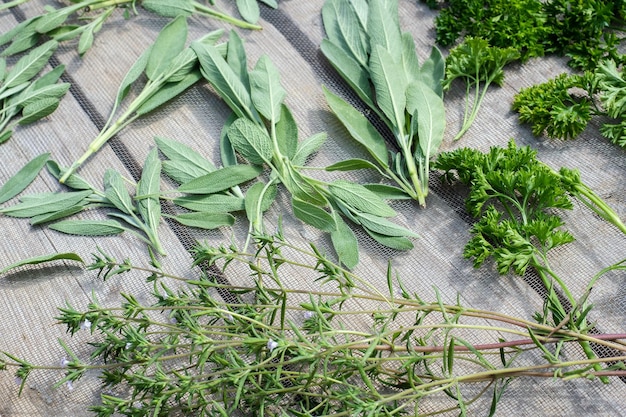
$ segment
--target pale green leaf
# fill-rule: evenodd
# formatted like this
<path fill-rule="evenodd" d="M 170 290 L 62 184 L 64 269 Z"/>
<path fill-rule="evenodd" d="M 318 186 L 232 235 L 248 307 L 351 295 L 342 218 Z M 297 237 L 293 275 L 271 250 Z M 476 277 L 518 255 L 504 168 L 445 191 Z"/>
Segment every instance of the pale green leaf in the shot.
<path fill-rule="evenodd" d="M 145 9 L 164 17 L 176 17 L 180 15 L 185 16 L 189 16 L 193 13 L 195 9 L 193 4 L 193 0 L 143 0 L 140 5 Z"/>
<path fill-rule="evenodd" d="M 409 82 L 416 81 L 420 79 L 420 70 L 419 61 L 417 56 L 415 44 L 413 38 L 411 34 L 407 32 L 402 34 L 402 64 L 406 77 Z"/>
<path fill-rule="evenodd" d="M 34 216 L 30 218 L 29 222 L 32 226 L 46 223 L 64 218 L 78 213 L 84 210 L 88 206 L 86 202 L 83 202 L 78 205 L 54 212 L 46 213 Z"/>
<path fill-rule="evenodd" d="M 387 147 L 384 138 L 368 120 L 361 113 L 338 96 L 324 88 L 324 92 L 327 102 L 332 110 L 353 138 L 363 146 L 378 163 L 384 168 L 388 167 Z"/>
<path fill-rule="evenodd" d="M 66 234 L 85 236 L 103 236 L 120 234 L 126 230 L 119 222 L 112 220 L 65 220 L 50 225 L 49 228 Z"/>
<path fill-rule="evenodd" d="M 237 115 L 233 111 L 229 116 L 225 122 L 220 133 L 220 155 L 223 166 L 230 166 L 238 164 L 237 157 L 235 150 L 228 136 L 228 131 L 233 122 L 237 119 Z"/>
<path fill-rule="evenodd" d="M 398 19 L 398 0 L 370 0 L 367 28 L 367 32 L 369 36 L 371 52 L 374 52 L 377 46 L 385 50 L 390 56 L 394 62 L 399 63 L 402 55 L 402 45 L 401 36 Z"/>
<path fill-rule="evenodd" d="M 279 149 L 283 155 L 290 159 L 294 157 L 298 148 L 298 128 L 295 120 L 291 112 L 287 106 L 283 104 L 280 108 L 280 115 L 278 123 L 276 123 L 275 130 L 276 139 Z"/>
<path fill-rule="evenodd" d="M 207 159 L 203 157 L 196 151 L 186 145 L 176 141 L 162 137 L 155 137 L 158 148 L 165 157 L 170 159 L 163 162 L 163 171 L 175 181 L 179 183 L 183 183 L 216 170 L 216 167 Z"/>
<path fill-rule="evenodd" d="M 179 197 L 173 200 L 174 204 L 189 210 L 205 212 L 217 212 L 221 213 L 239 211 L 244 210 L 244 198 L 240 197 L 223 194 L 213 194 L 209 195 L 194 195 Z"/>
<path fill-rule="evenodd" d="M 413 116 L 417 118 L 417 129 L 419 141 L 419 156 L 424 158 L 426 162 L 435 154 L 443 140 L 445 125 L 445 110 L 443 100 L 441 97 L 421 81 L 417 81 L 410 84 L 407 90 L 407 109 Z"/>
<path fill-rule="evenodd" d="M 80 204 L 86 198 L 92 194 L 91 189 L 86 191 L 55 193 L 41 193 L 22 197 L 21 202 L 12 206 L 1 208 L 0 212 L 10 217 L 27 218 L 47 213 L 61 211 Z"/>
<path fill-rule="evenodd" d="M 35 27 L 35 31 L 39 33 L 44 34 L 53 30 L 62 25 L 73 11 L 70 7 L 68 11 L 63 8 L 51 11 L 42 15 L 37 19 Z"/>
<path fill-rule="evenodd" d="M 405 113 L 407 81 L 402 67 L 397 60 L 396 62 L 392 57 L 385 49 L 378 45 L 373 50 L 370 59 L 370 75 L 375 88 L 376 94 L 377 104 L 388 119 L 398 129 L 404 125 L 405 121 Z"/>
<path fill-rule="evenodd" d="M 273 155 L 271 139 L 265 130 L 246 118 L 238 118 L 230 127 L 228 131 L 228 137 L 234 149 L 252 164 L 261 165 L 265 163 L 271 163 Z"/>
<path fill-rule="evenodd" d="M 144 101 L 136 110 L 136 114 L 140 116 L 148 113 L 178 96 L 192 86 L 202 78 L 201 74 L 197 70 L 191 72 L 178 82 L 169 82 L 160 88 L 159 88 L 157 92 Z"/>
<path fill-rule="evenodd" d="M 245 202 L 245 209 L 248 220 L 255 225 L 260 222 L 260 218 L 265 211 L 269 209 L 277 194 L 277 188 L 275 184 L 268 185 L 262 182 L 257 182 L 246 191 Z"/>
<path fill-rule="evenodd" d="M 261 167 L 250 165 L 236 165 L 219 169 L 213 172 L 185 183 L 178 188 L 179 192 L 191 194 L 209 194 L 223 191 L 256 178 L 262 171 Z"/>
<path fill-rule="evenodd" d="M 254 69 L 250 74 L 250 79 L 251 95 L 252 101 L 257 111 L 273 124 L 275 124 L 280 120 L 281 112 L 281 105 L 284 99 L 286 92 L 280 84 L 280 74 L 267 55 L 263 55 L 258 61 Z"/>
<path fill-rule="evenodd" d="M 359 260 L 358 242 L 354 233 L 350 227 L 338 216 L 335 217 L 337 228 L 330 234 L 332 243 L 340 262 L 350 269 L 354 268 L 358 264 Z"/>
<path fill-rule="evenodd" d="M 359 22 L 359 18 L 348 0 L 327 0 L 322 9 L 322 15 L 325 31 L 329 41 L 336 45 L 349 54 L 349 56 L 362 66 L 367 68 L 367 49 L 366 36 Z"/>
<path fill-rule="evenodd" d="M 161 208 L 159 199 L 160 189 L 161 162 L 158 158 L 157 150 L 155 147 L 148 155 L 145 161 L 141 177 L 137 185 L 137 211 L 150 230 L 152 230 L 154 236 L 156 236 L 161 216 Z"/>
<path fill-rule="evenodd" d="M 253 24 L 257 22 L 260 16 L 260 10 L 258 5 L 257 0 L 236 0 L 236 4 L 239 12 L 242 18 L 248 22 Z"/>
<path fill-rule="evenodd" d="M 367 229 L 364 230 L 375 240 L 381 244 L 392 249 L 404 251 L 413 249 L 414 245 L 407 237 L 399 236 L 389 236 L 377 233 Z"/>
<path fill-rule="evenodd" d="M 413 198 L 400 188 L 394 186 L 383 184 L 364 184 L 363 186 L 376 194 L 381 198 L 385 200 L 408 200 Z"/>
<path fill-rule="evenodd" d="M 83 55 L 92 47 L 94 40 L 94 27 L 90 26 L 87 26 L 84 32 L 80 36 L 77 48 L 79 55 Z"/>
<path fill-rule="evenodd" d="M 22 113 L 22 117 L 20 118 L 18 123 L 21 125 L 25 125 L 34 122 L 43 118 L 49 115 L 54 112 L 57 108 L 59 104 L 60 100 L 59 98 L 47 97 L 31 103 L 23 108 Z"/>
<path fill-rule="evenodd" d="M 178 16 L 164 27 L 159 34 L 151 49 L 145 71 L 146 75 L 150 80 L 154 80 L 165 73 L 176 56 L 184 49 L 187 37 L 188 28 L 185 16 Z"/>
<path fill-rule="evenodd" d="M 245 49 L 243 43 L 243 41 L 236 31 L 232 30 L 229 33 L 229 38 L 228 42 L 226 60 L 229 66 L 238 77 L 243 85 L 250 94 L 250 83 L 247 64 L 247 58 Z"/>
<path fill-rule="evenodd" d="M 17 63 L 11 68 L 7 74 L 3 88 L 10 88 L 30 80 L 47 64 L 50 57 L 58 47 L 58 42 L 51 40 L 34 49 L 25 56 L 19 59 Z"/>
<path fill-rule="evenodd" d="M 366 213 L 359 213 L 358 218 L 360 224 L 371 231 L 382 235 L 389 236 L 419 237 L 417 234 L 384 218 Z"/>
<path fill-rule="evenodd" d="M 28 50 L 36 46 L 39 42 L 41 35 L 31 28 L 28 28 L 22 32 L 13 39 L 11 43 L 0 55 L 5 56 L 12 56 L 17 54 Z"/>
<path fill-rule="evenodd" d="M 108 169 L 105 173 L 104 178 L 104 191 L 106 199 L 119 210 L 127 214 L 133 213 L 135 209 L 131 198 L 129 194 L 124 181 L 120 173 L 112 169 Z"/>
<path fill-rule="evenodd" d="M 376 170 L 380 172 L 379 168 L 371 162 L 367 160 L 355 158 L 353 159 L 349 159 L 337 162 L 326 167 L 325 166 L 325 170 L 330 172 L 335 171 L 348 171 L 364 169 L 372 169 Z"/>
<path fill-rule="evenodd" d="M 48 160 L 50 155 L 49 153 L 45 153 L 36 157 L 30 161 L 23 167 L 5 183 L 4 183 L 0 189 L 0 203 L 4 203 L 23 191 L 37 176 Z"/>
<path fill-rule="evenodd" d="M 442 82 L 445 75 L 445 59 L 439 49 L 433 46 L 429 58 L 425 61 L 420 69 L 420 76 L 422 81 L 441 97 L 443 97 L 443 87 Z"/>
<path fill-rule="evenodd" d="M 150 46 L 144 51 L 130 68 L 121 82 L 117 94 L 113 109 L 111 113 L 112 117 L 122 100 L 126 97 L 130 90 L 131 85 L 142 75 L 146 67 L 151 52 L 152 46 Z"/>
<path fill-rule="evenodd" d="M 18 95 L 12 98 L 8 101 L 9 105 L 13 105 L 25 107 L 43 100 L 51 99 L 58 102 L 65 94 L 69 89 L 71 85 L 68 83 L 58 83 L 60 84 L 55 84 L 44 86 L 39 89 L 29 88 L 23 91 Z"/>
<path fill-rule="evenodd" d="M 308 157 L 314 153 L 318 151 L 325 142 L 327 138 L 327 134 L 325 132 L 321 132 L 314 135 L 299 143 L 297 150 L 295 154 L 292 159 L 292 166 L 304 166 Z"/>
<path fill-rule="evenodd" d="M 77 262 L 85 264 L 80 256 L 74 253 L 53 253 L 55 254 L 44 255 L 21 260 L 1 270 L 0 269 L 0 274 L 4 274 L 9 271 L 16 268 L 27 265 L 33 265 L 55 261 L 60 260 L 68 260 Z"/>
<path fill-rule="evenodd" d="M 396 215 L 396 212 L 382 199 L 378 195 L 359 184 L 354 183 L 343 180 L 336 180 L 329 184 L 329 191 L 337 198 L 347 205 L 356 209 L 357 211 L 383 217 L 391 217 Z"/>
<path fill-rule="evenodd" d="M 328 232 L 332 232 L 337 229 L 337 225 L 333 216 L 321 207 L 304 201 L 297 198 L 292 198 L 292 206 L 295 217 L 308 224 L 320 230 Z"/>
<path fill-rule="evenodd" d="M 94 188 L 84 179 L 77 174 L 74 173 L 68 177 L 68 178 L 64 183 L 66 186 L 75 190 L 93 190 Z M 60 167 L 56 161 L 51 160 L 47 162 L 46 167 L 49 173 L 58 180 L 61 178 L 62 174 L 66 172 L 67 168 Z"/>
<path fill-rule="evenodd" d="M 207 212 L 194 212 L 190 213 L 184 213 L 171 216 L 167 216 L 186 226 L 210 230 L 225 226 L 232 226 L 235 221 L 235 217 L 227 213 Z"/>

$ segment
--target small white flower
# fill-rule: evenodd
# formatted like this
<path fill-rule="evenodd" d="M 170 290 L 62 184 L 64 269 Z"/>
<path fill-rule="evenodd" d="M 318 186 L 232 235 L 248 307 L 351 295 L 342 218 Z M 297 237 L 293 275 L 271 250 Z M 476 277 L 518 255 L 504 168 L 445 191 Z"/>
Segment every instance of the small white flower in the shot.
<path fill-rule="evenodd" d="M 304 319 L 307 320 L 313 318 L 315 316 L 315 312 L 311 311 L 305 311 L 303 314 Z"/>
<path fill-rule="evenodd" d="M 277 346 L 278 348 L 278 342 L 274 341 L 273 339 L 269 339 L 266 346 L 267 346 L 267 348 L 271 353 Z"/>
<path fill-rule="evenodd" d="M 132 343 L 131 342 L 127 342 L 125 346 L 125 349 L 128 350 L 132 347 Z"/>
<path fill-rule="evenodd" d="M 88 330 L 91 328 L 92 322 L 87 319 L 85 319 L 81 324 L 80 326 L 81 330 Z"/>
<path fill-rule="evenodd" d="M 227 313 L 224 317 L 224 320 L 228 322 L 233 322 L 234 320 L 233 316 L 231 314 Z"/>
<path fill-rule="evenodd" d="M 68 366 L 71 363 L 67 358 L 63 357 L 60 362 L 60 366 L 64 368 Z"/>
<path fill-rule="evenodd" d="M 73 384 L 71 380 L 67 380 L 69 381 L 66 381 L 66 386 L 69 391 L 73 391 L 73 388 L 74 390 Z"/>

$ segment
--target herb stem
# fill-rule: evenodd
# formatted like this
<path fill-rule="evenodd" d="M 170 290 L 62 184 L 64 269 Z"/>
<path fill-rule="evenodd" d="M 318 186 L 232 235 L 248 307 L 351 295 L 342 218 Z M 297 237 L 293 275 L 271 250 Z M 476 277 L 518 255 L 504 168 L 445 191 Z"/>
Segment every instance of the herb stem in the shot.
<path fill-rule="evenodd" d="M 233 17 L 217 11 L 202 4 L 196 1 L 193 2 L 195 10 L 198 14 L 202 14 L 213 17 L 215 18 L 245 29 L 261 30 L 262 27 Z"/>

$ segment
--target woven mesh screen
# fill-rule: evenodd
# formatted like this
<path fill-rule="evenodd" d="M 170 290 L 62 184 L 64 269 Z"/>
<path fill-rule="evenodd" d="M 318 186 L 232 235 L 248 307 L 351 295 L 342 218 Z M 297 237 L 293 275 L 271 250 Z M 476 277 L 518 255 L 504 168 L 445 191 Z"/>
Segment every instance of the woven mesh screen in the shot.
<path fill-rule="evenodd" d="M 426 210 L 404 201 L 393 206 L 400 213 L 396 220 L 420 234 L 412 251 L 400 253 L 381 247 L 356 228 L 361 250 L 361 262 L 355 271 L 383 290 L 389 259 L 409 290 L 427 300 L 433 300 L 436 286 L 445 302 L 455 303 L 458 297 L 463 305 L 529 318 L 542 307 L 544 292 L 539 279 L 530 272 L 523 278 L 498 275 L 493 265 L 477 270 L 461 255 L 473 220 L 465 214 L 462 189 L 445 186 L 434 174 Z M 120 11 L 101 30 L 92 49 L 82 59 L 77 57 L 74 44 L 62 45 L 52 62 L 67 65 L 66 80 L 74 85 L 56 113 L 40 123 L 19 129 L 13 138 L 0 148 L 4 163 L 0 165 L 0 179 L 4 180 L 34 156 L 50 150 L 52 157 L 67 166 L 81 154 L 108 116 L 121 78 L 147 45 L 151 43 L 167 21 L 144 12 L 125 20 Z M 244 39 L 250 63 L 266 53 L 279 68 L 288 103 L 300 128 L 300 140 L 324 130 L 330 137 L 320 152 L 309 161 L 311 166 L 322 167 L 343 158 L 364 155 L 326 108 L 320 84 L 359 104 L 318 51 L 323 34 L 320 13 L 323 1 L 280 1 L 278 10 L 262 8 L 262 31 L 238 31 Z M 467 146 L 485 150 L 494 145 L 504 146 L 512 136 L 519 144 L 537 147 L 540 159 L 555 168 L 565 166 L 579 169 L 584 180 L 621 214 L 626 214 L 625 183 L 626 159 L 623 151 L 603 141 L 593 125 L 575 142 L 545 141 L 533 137 L 509 109 L 514 94 L 522 87 L 538 83 L 567 70 L 563 59 L 548 58 L 509 68 L 503 88 L 491 90 L 471 130 L 458 143 L 451 140 L 461 124 L 464 88 L 458 87 L 446 96 L 448 127 L 442 151 Z M 92 337 L 85 332 L 71 339 L 55 321 L 56 308 L 68 302 L 83 309 L 94 294 L 103 305 L 119 305 L 121 292 L 129 292 L 149 302 L 150 286 L 141 274 L 131 274 L 105 282 L 77 267 L 62 266 L 23 269 L 0 279 L 0 348 L 37 363 L 57 365 L 65 355 L 56 338 L 62 338 L 79 356 L 88 354 L 84 344 Z M 137 180 L 145 156 L 154 146 L 154 135 L 182 141 L 212 160 L 219 161 L 218 138 L 230 110 L 206 85 L 197 85 L 180 97 L 125 129 L 82 168 L 81 175 L 99 185 L 106 169 L 114 168 Z M 626 384 L 615 378 L 609 386 L 596 381 L 517 380 L 508 388 L 496 415 L 570 416 L 575 415 L 617 416 L 626 408 Z M 626 238 L 581 206 L 564 216 L 577 241 L 552 252 L 551 265 L 564 277 L 574 293 L 580 293 L 596 271 L 621 259 Z M 0 416 L 83 416 L 88 405 L 97 404 L 100 390 L 96 372 L 81 380 L 70 389 L 66 386 L 54 387 L 58 372 L 35 372 L 18 398 L 16 380 L 7 372 L 0 374 Z M 0 245 L 4 265 L 37 254 L 74 251 L 86 258 L 99 247 L 111 255 L 141 263 L 147 258 L 144 245 L 129 236 L 96 239 L 69 237 L 2 216 L 0 223 L 4 237 Z M 247 223 L 240 219 L 231 230 L 201 232 L 164 222 L 161 234 L 168 254 L 162 261 L 165 271 L 191 277 L 189 249 L 199 240 L 216 244 L 245 239 Z M 601 279 L 591 294 L 597 331 L 625 332 L 626 280 L 622 272 L 614 272 Z M 416 1 L 400 1 L 400 24 L 414 35 L 421 60 L 427 58 L 434 39 L 433 12 Z M 329 239 L 292 218 L 288 196 L 280 194 L 266 221 L 270 229 L 282 215 L 288 240 L 297 243 L 315 242 L 323 250 L 331 251 Z M 0 30 L 7 30 L 19 21 L 42 12 L 44 5 L 55 2 L 34 0 L 0 16 Z M 198 17 L 190 19 L 190 40 L 226 25 Z M 430 413 L 452 404 L 444 394 L 426 399 L 419 405 L 419 413 Z M 284 284 L 306 289 L 317 285 L 311 277 L 294 274 Z M 35 181 L 30 191 L 57 191 L 59 185 L 43 176 Z M 360 182 L 379 182 L 374 174 L 358 171 L 342 177 Z M 487 415 L 489 398 L 472 403 L 472 415 Z M 233 274 L 219 278 L 235 284 L 250 284 L 246 274 Z M 469 343 L 487 343 L 479 333 L 463 335 Z M 566 348 L 565 356 L 582 359 L 582 353 L 573 346 Z M 337 178 L 337 174 L 315 172 L 321 178 Z M 233 10 L 232 2 L 218 2 L 225 10 Z M 84 216 L 102 218 L 104 213 L 92 212 Z M 165 188 L 175 186 L 164 179 Z M 532 364 L 532 355 L 523 360 Z"/>

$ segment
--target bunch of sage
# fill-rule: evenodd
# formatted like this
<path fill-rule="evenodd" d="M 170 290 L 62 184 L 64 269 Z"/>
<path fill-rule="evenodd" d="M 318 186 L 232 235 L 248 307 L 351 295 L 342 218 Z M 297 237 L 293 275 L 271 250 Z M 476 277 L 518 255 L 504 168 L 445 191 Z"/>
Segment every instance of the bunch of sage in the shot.
<path fill-rule="evenodd" d="M 153 45 L 142 54 L 129 70 L 120 84 L 114 105 L 107 122 L 89 146 L 87 151 L 76 161 L 70 167 L 60 179 L 62 183 L 93 154 L 99 150 L 108 140 L 136 119 L 157 108 L 182 93 L 202 78 L 198 68 L 196 55 L 189 47 L 185 47 L 188 29 L 187 22 L 185 16 L 179 16 L 173 20 L 162 29 Z M 140 78 L 144 73 L 147 80 L 142 90 L 133 100 L 122 114 L 113 122 L 117 109 L 130 91 L 132 85 Z M 199 44 L 208 44 L 213 45 L 220 37 L 223 31 L 217 30 L 206 35 L 195 42 Z"/>
<path fill-rule="evenodd" d="M 5 58 L 0 58 L 0 144 L 11 138 L 15 126 L 28 124 L 47 116 L 56 110 L 62 98 L 71 86 L 67 83 L 57 83 L 64 70 L 64 66 L 58 66 L 41 77 L 35 78 L 47 64 L 49 59 L 59 45 L 56 41 L 51 40 L 34 49 L 29 53 L 21 58 L 9 69 Z"/>
<path fill-rule="evenodd" d="M 262 29 L 255 24 L 259 17 L 259 8 L 257 0 L 238 0 L 237 5 L 240 12 L 245 21 L 233 17 L 193 0 L 72 0 L 70 5 L 58 8 L 46 7 L 46 13 L 32 17 L 20 23 L 8 31 L 0 35 L 0 46 L 11 43 L 3 52 L 3 55 L 13 55 L 35 47 L 44 38 L 50 38 L 59 42 L 78 39 L 77 48 L 78 52 L 81 56 L 92 47 L 95 36 L 102 28 L 104 24 L 116 9 L 125 9 L 126 18 L 130 16 L 131 10 L 136 14 L 136 4 L 139 3 L 145 9 L 161 16 L 168 17 L 202 15 L 218 19 L 246 29 Z M 0 10 L 16 6 L 28 0 L 17 0 L 0 6 Z M 277 7 L 276 0 L 259 0 L 271 7 Z"/>
<path fill-rule="evenodd" d="M 66 234 L 89 236 L 106 236 L 128 232 L 147 244 L 149 249 L 163 255 L 165 254 L 158 237 L 158 227 L 161 216 L 161 207 L 159 202 L 161 165 L 156 148 L 147 157 L 140 180 L 136 186 L 136 190 L 133 197 L 128 191 L 125 180 L 119 172 L 112 169 L 107 170 L 104 177 L 104 191 L 99 190 L 77 174 L 70 175 L 65 182 L 70 191 L 35 193 L 21 196 L 18 203 L 0 208 L 0 214 L 17 218 L 29 218 L 31 225 L 49 224 L 49 228 Z M 6 202 L 24 190 L 38 174 L 43 167 L 47 166 L 49 173 L 58 179 L 67 171 L 54 161 L 48 160 L 49 154 L 44 154 L 35 158 L 11 178 L 0 190 L 0 203 Z M 97 207 L 111 210 L 106 214 L 114 219 L 102 220 L 91 220 L 81 219 L 59 220 Z"/>
<path fill-rule="evenodd" d="M 235 152 L 253 165 L 270 167 L 269 183 L 258 183 L 252 186 L 246 195 L 244 205 L 254 231 L 263 233 L 262 213 L 273 198 L 275 184 L 282 183 L 291 195 L 291 204 L 295 217 L 307 224 L 330 234 L 335 249 L 342 263 L 353 268 L 358 262 L 358 247 L 356 237 L 342 217 L 361 226 L 373 238 L 384 245 L 401 250 L 413 248 L 409 237 L 416 237 L 414 233 L 388 220 L 396 213 L 379 194 L 380 187 L 373 190 L 361 185 L 343 180 L 324 182 L 303 174 L 302 169 L 309 155 L 321 146 L 327 135 L 319 133 L 302 142 L 298 143 L 298 129 L 295 119 L 283 101 L 286 93 L 279 81 L 280 74 L 267 56 L 261 57 L 252 71 L 248 71 L 246 54 L 240 36 L 231 31 L 225 57 L 215 46 L 195 41 L 190 46 L 197 54 L 203 75 L 235 113 L 228 122 L 222 137 L 223 168 L 191 180 L 180 186 L 179 191 L 196 195 L 207 195 L 225 190 L 251 178 L 234 173 L 254 174 L 254 168 L 238 165 Z"/>
<path fill-rule="evenodd" d="M 398 0 L 351 1 L 347 0 L 327 0 L 322 11 L 323 22 L 327 37 L 322 43 L 321 50 L 332 65 L 362 101 L 382 121 L 395 140 L 400 152 L 395 152 L 387 148 L 384 138 L 377 129 L 361 112 L 333 93 L 325 89 L 327 103 L 352 137 L 366 149 L 375 162 L 355 160 L 350 164 L 338 166 L 331 169 L 376 169 L 383 175 L 394 181 L 404 192 L 424 206 L 428 190 L 430 161 L 442 142 L 445 128 L 445 113 L 443 103 L 442 81 L 444 76 L 444 60 L 438 49 L 433 48 L 430 56 L 420 67 L 413 38 L 409 32 L 401 33 L 398 20 Z"/>

